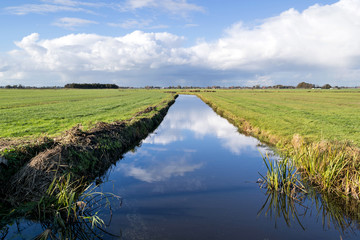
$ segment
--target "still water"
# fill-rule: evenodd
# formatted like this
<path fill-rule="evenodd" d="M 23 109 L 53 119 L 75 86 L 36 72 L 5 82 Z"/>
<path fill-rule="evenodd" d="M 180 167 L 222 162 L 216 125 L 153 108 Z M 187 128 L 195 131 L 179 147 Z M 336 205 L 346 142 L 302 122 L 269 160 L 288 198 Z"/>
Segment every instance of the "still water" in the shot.
<path fill-rule="evenodd" d="M 195 96 L 181 95 L 170 109 L 160 126 L 142 142 L 140 146 L 124 155 L 108 172 L 99 188 L 104 192 L 111 192 L 122 197 L 122 205 L 114 203 L 111 220 L 106 228 L 109 233 L 121 236 L 125 240 L 152 239 L 156 240 L 167 239 L 197 239 L 257 239 L 262 240 L 285 239 L 358 239 L 358 225 L 343 213 L 337 205 L 332 205 L 316 194 L 300 202 L 294 202 L 283 196 L 268 194 L 265 189 L 261 189 L 257 181 L 260 177 L 259 172 L 266 175 L 266 169 L 261 156 L 267 152 L 272 154 L 271 149 L 260 143 L 257 139 L 240 134 L 237 129 Z M 20 220 L 16 226 L 9 226 L 8 239 L 30 239 L 43 231 L 41 224 Z M 119 239 L 106 233 L 103 239 Z M 107 211 L 102 214 L 105 220 L 110 218 Z"/>
<path fill-rule="evenodd" d="M 126 154 L 108 174 L 108 181 L 102 185 L 103 191 L 113 192 L 123 198 L 123 207 L 114 210 L 111 223 L 107 230 L 112 233 L 122 235 L 122 239 L 257 239 L 265 240 L 278 239 L 342 239 L 359 239 L 351 227 L 336 229 L 332 217 L 321 204 L 316 205 L 314 198 L 303 201 L 304 206 L 289 202 L 284 198 L 268 195 L 256 182 L 260 177 L 259 172 L 265 175 L 266 169 L 261 155 L 272 151 L 260 143 L 257 139 L 240 134 L 237 129 L 195 96 L 180 95 L 157 130 L 146 138 L 138 148 Z"/>

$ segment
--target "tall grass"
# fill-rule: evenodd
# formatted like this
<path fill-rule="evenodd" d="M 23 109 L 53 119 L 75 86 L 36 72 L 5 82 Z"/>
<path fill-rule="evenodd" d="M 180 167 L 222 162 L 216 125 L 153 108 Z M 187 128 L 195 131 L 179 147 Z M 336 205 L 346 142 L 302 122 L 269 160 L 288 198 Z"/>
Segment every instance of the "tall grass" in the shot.
<path fill-rule="evenodd" d="M 359 90 L 343 91 L 334 91 L 274 90 L 257 91 L 251 90 L 238 90 L 236 91 L 217 91 L 213 93 L 204 92 L 196 93 L 201 99 L 207 103 L 217 112 L 232 122 L 244 133 L 258 138 L 263 141 L 277 146 L 280 151 L 291 158 L 304 179 L 316 186 L 321 191 L 345 198 L 350 197 L 360 201 L 360 136 L 357 131 L 360 127 L 360 108 L 358 107 L 360 100 Z"/>
<path fill-rule="evenodd" d="M 39 202 L 35 211 L 33 211 L 33 218 L 40 222 L 45 230 L 34 239 L 78 239 L 101 238 L 101 234 L 106 233 L 103 229 L 106 225 L 104 221 L 100 216 L 99 212 L 107 208 L 112 212 L 111 199 L 115 199 L 121 203 L 121 198 L 111 193 L 103 193 L 96 191 L 96 186 L 92 184 L 89 185 L 81 180 L 72 181 L 70 174 L 54 179 L 47 192 Z"/>
<path fill-rule="evenodd" d="M 316 185 L 320 191 L 335 194 L 341 197 L 350 197 L 359 200 L 360 188 L 360 171 L 359 152 L 347 144 L 330 143 L 322 142 L 323 143 L 315 144 L 305 145 L 295 149 L 291 154 L 304 179 Z"/>
<path fill-rule="evenodd" d="M 273 218 L 275 222 L 275 228 L 280 220 L 284 220 L 289 227 L 294 223 L 299 225 L 303 230 L 307 230 L 301 222 L 301 218 L 308 214 L 315 214 L 323 224 L 324 229 L 336 228 L 343 237 L 348 233 L 360 228 L 360 206 L 358 200 L 348 196 L 333 194 L 339 191 L 331 188 L 340 185 L 335 183 L 344 170 L 351 160 L 347 159 L 347 151 L 336 148 L 328 150 L 323 143 L 321 146 L 313 146 L 314 150 L 307 147 L 298 149 L 299 155 L 305 159 L 310 159 L 307 166 L 309 171 L 315 171 L 312 173 L 305 173 L 304 169 L 297 171 L 293 161 L 289 157 L 271 160 L 267 154 L 263 159 L 267 169 L 266 175 L 262 175 L 261 187 L 265 188 L 267 197 L 264 203 L 258 212 L 258 215 L 264 214 Z M 306 182 L 311 180 L 307 176 L 312 177 L 318 175 L 322 181 L 328 181 L 323 184 L 314 186 L 302 184 L 302 180 Z M 316 212 L 309 211 L 314 208 L 310 205 L 315 205 Z M 313 156 L 313 160 L 304 153 L 305 149 L 307 154 Z M 348 176 L 343 179 L 345 183 Z M 327 156 L 332 159 L 329 162 Z M 347 182 L 346 186 L 350 187 Z M 317 174 L 319 170 L 321 174 Z"/>
<path fill-rule="evenodd" d="M 270 191 L 278 192 L 278 193 L 286 195 L 293 198 L 296 198 L 299 192 L 306 192 L 304 185 L 300 182 L 299 175 L 293 163 L 290 159 L 286 157 L 282 159 L 271 159 L 266 153 L 266 156 L 263 156 L 263 161 L 267 169 L 266 175 L 264 176 L 259 173 L 262 177 L 262 187 L 264 187 Z"/>

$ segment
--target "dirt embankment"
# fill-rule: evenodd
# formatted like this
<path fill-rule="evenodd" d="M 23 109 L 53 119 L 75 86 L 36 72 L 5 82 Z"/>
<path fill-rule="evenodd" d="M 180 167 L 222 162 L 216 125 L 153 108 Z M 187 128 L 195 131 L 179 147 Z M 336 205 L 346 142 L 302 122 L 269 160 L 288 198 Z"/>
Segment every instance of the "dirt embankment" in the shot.
<path fill-rule="evenodd" d="M 177 96 L 176 94 L 173 99 L 163 107 L 149 107 L 143 111 L 139 112 L 132 118 L 128 120 L 109 123 L 98 122 L 95 127 L 87 131 L 83 131 L 80 126 L 75 127 L 57 138 L 43 141 L 38 144 L 31 144 L 15 153 L 22 165 L 21 169 L 5 169 L 5 172 L 16 172 L 6 179 L 1 180 L 0 196 L 4 199 L 8 199 L 11 205 L 17 205 L 18 202 L 27 201 L 37 201 L 46 191 L 54 178 L 70 172 L 77 178 L 85 178 L 85 180 L 93 180 L 103 175 L 109 167 L 113 165 L 123 154 L 135 146 L 159 125 Z M 29 160 L 25 161 L 30 155 L 34 156 Z M 140 117 L 144 114 L 151 117 Z M 8 162 L 7 168 L 11 167 Z"/>

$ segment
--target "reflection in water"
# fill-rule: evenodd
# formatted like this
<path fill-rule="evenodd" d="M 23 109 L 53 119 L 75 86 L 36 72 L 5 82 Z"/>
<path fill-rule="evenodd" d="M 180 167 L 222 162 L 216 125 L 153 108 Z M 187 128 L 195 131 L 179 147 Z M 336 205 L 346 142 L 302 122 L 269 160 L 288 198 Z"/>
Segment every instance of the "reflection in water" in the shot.
<path fill-rule="evenodd" d="M 269 192 L 264 196 L 255 182 L 258 177 L 258 173 L 267 170 L 260 154 L 270 150 L 265 146 L 260 145 L 258 140 L 239 134 L 236 128 L 226 120 L 217 115 L 205 104 L 194 96 L 180 96 L 157 130 L 146 139 L 136 151 L 127 154 L 110 175 L 109 179 L 117 186 L 116 193 L 124 197 L 125 206 L 116 215 L 117 220 L 123 227 L 123 239 L 290 239 L 339 239 L 338 230 L 341 234 L 357 227 L 355 218 L 349 218 L 346 212 L 333 206 L 324 198 L 318 195 L 307 195 L 295 200 L 279 193 Z M 116 226 L 111 229 L 116 232 Z"/>
<path fill-rule="evenodd" d="M 278 220 L 284 220 L 287 226 L 290 227 L 292 222 L 297 222 L 304 231 L 305 227 L 301 223 L 300 217 L 305 216 L 307 212 L 308 208 L 304 205 L 303 205 L 302 201 L 289 196 L 287 194 L 281 193 L 277 191 L 272 190 L 268 190 L 266 193 L 267 197 L 263 205 L 259 210 L 258 215 L 265 214 L 265 216 L 269 216 L 274 219 L 275 227 L 276 229 Z"/>
<path fill-rule="evenodd" d="M 360 230 L 360 209 L 359 202 L 356 200 L 348 198 L 336 199 L 332 197 L 325 194 L 320 195 L 314 191 L 312 191 L 309 197 L 315 205 L 318 215 L 321 216 L 322 222 L 324 229 L 328 229 L 335 228 L 343 234 L 351 233 L 355 234 L 356 230 Z"/>
<path fill-rule="evenodd" d="M 253 144 L 258 140 L 239 134 L 236 128 L 225 119 L 214 113 L 212 109 L 208 107 L 204 108 L 189 108 L 189 106 L 182 107 L 178 107 L 176 112 L 174 112 L 168 115 L 163 122 L 157 134 L 150 135 L 143 143 L 154 144 L 167 145 L 173 142 L 184 141 L 187 139 L 184 131 L 191 131 L 196 139 L 202 139 L 205 137 L 213 136 L 220 140 L 222 146 L 237 155 L 240 155 L 242 149 L 247 149 L 249 148 L 256 149 L 256 144 Z M 191 98 L 197 98 L 193 96 L 188 96 Z"/>
<path fill-rule="evenodd" d="M 82 240 L 93 239 L 101 239 L 111 237 L 121 237 L 121 234 L 114 235 L 104 229 L 111 222 L 112 210 L 122 206 L 122 199 L 111 193 L 103 193 L 95 191 L 97 186 L 79 181 L 70 182 L 70 174 L 69 177 L 60 178 L 51 185 L 45 196 L 38 202 L 28 204 L 15 209 L 11 208 L 6 212 L 0 212 L 0 239 L 33 239 L 37 240 L 56 239 Z M 100 217 L 99 211 L 108 211 L 107 219 Z M 36 207 L 32 206 L 36 203 Z"/>
<path fill-rule="evenodd" d="M 105 229 L 126 239 L 180 239 L 253 239 L 257 240 L 272 239 L 300 239 L 339 239 L 339 233 L 355 231 L 353 235 L 347 234 L 345 239 L 357 239 L 358 227 L 360 213 L 358 203 L 351 202 L 347 204 L 331 201 L 325 196 L 321 196 L 315 193 L 308 194 L 298 202 L 279 194 L 268 192 L 265 196 L 256 182 L 259 177 L 258 172 L 265 172 L 266 168 L 261 155 L 270 149 L 259 144 L 259 140 L 239 134 L 236 128 L 214 113 L 208 106 L 195 96 L 179 96 L 158 129 L 145 140 L 133 151 L 128 153 L 107 173 L 108 180 L 99 187 L 106 192 L 111 192 L 123 198 L 123 206 L 118 209 L 112 209 L 112 223 Z M 16 232 L 16 227 L 9 225 L 9 234 Z M 0 237 L 7 234 L 5 228 Z M 114 239 L 105 235 L 104 239 Z M 101 215 L 108 214 L 101 211 Z"/>
<path fill-rule="evenodd" d="M 189 172 L 193 172 L 193 171 L 202 167 L 204 163 L 191 163 L 189 159 L 185 156 L 179 156 L 181 157 L 170 158 L 160 162 L 156 161 L 148 160 L 153 163 L 146 167 L 142 166 L 136 166 L 136 162 L 128 163 L 124 163 L 119 166 L 116 170 L 122 172 L 126 176 L 130 176 L 142 181 L 150 183 L 158 181 L 164 181 L 172 177 L 179 176 L 184 176 L 185 173 Z"/>
<path fill-rule="evenodd" d="M 272 191 L 268 190 L 266 193 L 267 198 L 257 214 L 259 215 L 263 214 L 266 216 L 270 216 L 274 221 L 276 229 L 277 225 L 277 221 L 284 220 L 289 228 L 293 224 L 298 224 L 305 232 L 306 228 L 301 222 L 308 217 L 315 217 L 321 220 L 322 226 L 324 230 L 335 229 L 339 231 L 341 238 L 356 234 L 356 231 L 360 229 L 360 207 L 357 200 L 349 199 L 334 199 L 325 194 L 320 194 L 310 188 L 311 191 L 295 199 L 277 191 Z"/>

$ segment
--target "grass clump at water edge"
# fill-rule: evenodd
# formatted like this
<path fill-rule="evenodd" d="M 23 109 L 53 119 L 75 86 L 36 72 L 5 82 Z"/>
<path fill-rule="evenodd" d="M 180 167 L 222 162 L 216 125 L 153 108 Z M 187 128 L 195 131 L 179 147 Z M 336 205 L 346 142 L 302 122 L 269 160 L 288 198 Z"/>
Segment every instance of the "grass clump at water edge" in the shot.
<path fill-rule="evenodd" d="M 344 91 L 336 90 L 332 91 L 272 90 L 225 90 L 212 93 L 202 92 L 196 93 L 202 100 L 208 104 L 218 113 L 228 119 L 244 133 L 255 137 L 278 148 L 283 154 L 289 156 L 303 178 L 322 192 L 333 194 L 334 196 L 346 198 L 350 197 L 356 200 L 360 200 L 360 136 L 357 131 L 360 127 L 358 119 L 360 115 L 358 104 L 360 97 L 358 90 Z M 301 144 L 293 144 L 295 138 L 301 138 Z"/>
<path fill-rule="evenodd" d="M 107 208 L 111 216 L 112 209 L 111 200 L 114 199 L 119 202 L 121 207 L 122 201 L 120 197 L 110 193 L 104 193 L 96 191 L 97 186 L 86 182 L 81 179 L 73 181 L 71 175 L 67 174 L 58 178 L 54 178 L 46 193 L 38 203 L 31 203 L 12 210 L 5 216 L 8 220 L 26 216 L 24 218 L 34 221 L 39 222 L 44 232 L 37 235 L 34 239 L 101 239 L 103 234 L 113 235 L 103 230 L 106 226 L 105 222 L 100 216 L 100 212 Z M 7 225 L 1 230 L 6 231 Z"/>
<path fill-rule="evenodd" d="M 269 191 L 273 191 L 282 194 L 284 194 L 295 199 L 298 195 L 298 193 L 306 193 L 305 187 L 301 182 L 297 171 L 292 161 L 287 157 L 278 160 L 278 159 L 271 160 L 267 154 L 263 157 L 263 161 L 267 169 L 267 172 L 265 176 L 259 173 L 262 178 L 259 182 L 261 183 L 261 187 L 265 188 Z"/>
<path fill-rule="evenodd" d="M 324 142 L 307 145 L 303 145 L 294 149 L 291 153 L 291 155 L 301 174 L 304 179 L 312 183 L 322 192 L 331 193 L 344 198 L 351 197 L 359 201 L 360 187 L 360 151 L 355 147 L 348 143 Z"/>

